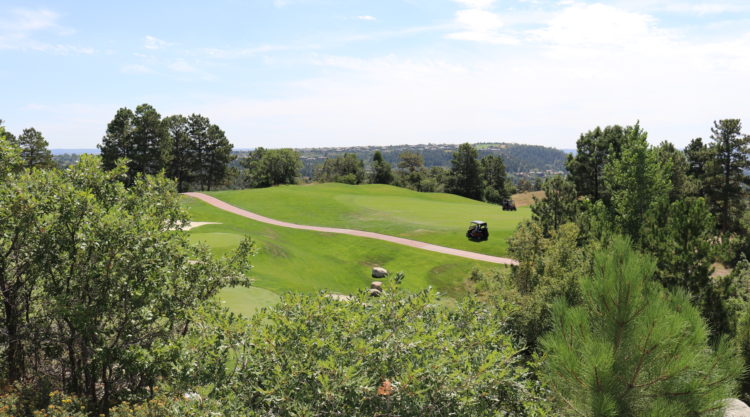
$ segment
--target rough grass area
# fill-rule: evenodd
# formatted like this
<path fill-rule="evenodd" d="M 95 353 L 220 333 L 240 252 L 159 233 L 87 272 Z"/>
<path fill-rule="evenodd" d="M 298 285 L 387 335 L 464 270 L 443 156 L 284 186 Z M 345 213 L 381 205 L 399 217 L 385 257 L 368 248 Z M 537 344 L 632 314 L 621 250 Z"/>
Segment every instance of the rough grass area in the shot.
<path fill-rule="evenodd" d="M 347 228 L 381 233 L 418 240 L 443 246 L 503 257 L 507 249 L 507 239 L 520 221 L 530 216 L 529 207 L 522 207 L 516 212 L 505 212 L 498 206 L 444 193 L 421 193 L 398 187 L 383 185 L 314 184 L 303 186 L 284 186 L 261 189 L 213 192 L 209 194 L 238 207 L 275 219 L 301 224 Z M 485 242 L 471 242 L 464 235 L 471 220 L 482 220 L 488 222 L 491 238 Z"/>
<path fill-rule="evenodd" d="M 535 197 L 540 200 L 545 198 L 545 191 L 532 191 L 534 192 L 529 192 L 514 194 L 512 197 L 512 199 L 518 208 L 522 207 L 526 207 L 530 206 L 533 202 L 533 198 Z"/>
<path fill-rule="evenodd" d="M 252 261 L 254 268 L 252 272 L 256 288 L 248 289 L 237 288 L 224 290 L 219 297 L 234 311 L 243 314 L 252 314 L 256 309 L 273 303 L 277 294 L 289 291 L 313 292 L 324 290 L 339 293 L 352 293 L 367 288 L 372 280 L 370 276 L 371 266 L 381 265 L 393 272 L 404 271 L 407 277 L 404 283 L 406 288 L 420 289 L 432 286 L 452 297 L 461 297 L 464 293 L 463 282 L 475 267 L 487 270 L 502 266 L 417 249 L 371 239 L 290 229 L 268 225 L 228 213 L 193 198 L 184 197 L 184 203 L 194 221 L 207 221 L 221 223 L 202 226 L 188 232 L 194 241 L 207 243 L 218 256 L 235 248 L 244 235 L 249 235 L 258 243 L 259 253 Z M 295 211 L 286 206 L 291 196 L 275 200 L 280 212 Z M 274 216 L 271 201 L 264 204 L 267 210 L 261 214 L 302 223 L 305 221 Z M 252 198 L 269 199 L 268 194 L 240 191 L 234 193 Z M 326 210 L 312 203 L 310 211 L 322 213 Z M 335 213 L 321 214 L 321 218 L 336 218 Z M 291 190 L 304 190 L 311 187 L 282 187 Z M 313 203 L 324 204 L 325 198 L 313 199 Z M 459 240 L 463 240 L 463 227 L 459 227 Z M 298 201 L 299 212 L 304 212 L 303 203 Z"/>

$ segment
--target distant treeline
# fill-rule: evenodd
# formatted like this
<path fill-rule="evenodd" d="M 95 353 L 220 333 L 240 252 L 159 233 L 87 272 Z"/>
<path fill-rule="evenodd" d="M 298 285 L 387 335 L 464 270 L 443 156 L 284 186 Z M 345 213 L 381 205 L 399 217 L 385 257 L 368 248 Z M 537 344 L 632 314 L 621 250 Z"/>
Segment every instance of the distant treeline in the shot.
<path fill-rule="evenodd" d="M 397 165 L 400 159 L 400 155 L 405 152 L 413 152 L 422 155 L 425 167 L 450 167 L 453 154 L 458 148 L 459 144 L 427 144 L 421 145 L 372 146 L 325 148 L 310 148 L 296 149 L 300 152 L 303 163 L 301 174 L 308 177 L 312 177 L 316 166 L 320 165 L 325 159 L 350 154 L 354 154 L 360 159 L 371 162 L 375 152 L 380 151 L 385 161 L 393 165 Z M 565 170 L 566 153 L 557 149 L 541 146 L 510 143 L 475 143 L 480 157 L 488 155 L 497 155 L 502 157 L 507 171 L 512 174 L 520 173 L 552 171 L 561 172 Z"/>

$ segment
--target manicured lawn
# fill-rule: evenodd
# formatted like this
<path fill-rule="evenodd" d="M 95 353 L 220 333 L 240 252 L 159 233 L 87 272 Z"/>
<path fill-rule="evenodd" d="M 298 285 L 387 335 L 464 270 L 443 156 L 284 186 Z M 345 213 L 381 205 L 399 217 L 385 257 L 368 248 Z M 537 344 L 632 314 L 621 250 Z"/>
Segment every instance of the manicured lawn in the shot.
<path fill-rule="evenodd" d="M 255 288 L 264 290 L 235 288 L 224 290 L 220 296 L 233 311 L 249 315 L 256 309 L 274 302 L 275 295 L 290 291 L 313 292 L 324 290 L 340 293 L 351 293 L 369 288 L 371 267 L 377 265 L 384 266 L 392 272 L 404 271 L 406 275 L 404 286 L 415 290 L 432 286 L 452 297 L 464 296 L 464 282 L 473 268 L 488 269 L 501 268 L 501 266 L 435 253 L 370 239 L 348 236 L 297 230 L 267 225 L 225 212 L 193 198 L 184 197 L 184 203 L 194 221 L 208 221 L 222 223 L 198 227 L 188 232 L 194 241 L 207 243 L 218 256 L 235 248 L 244 235 L 249 235 L 258 243 L 259 253 L 252 261 L 254 268 L 251 274 L 255 280 Z"/>
<path fill-rule="evenodd" d="M 520 221 L 530 217 L 529 207 L 521 207 L 515 212 L 503 212 L 499 206 L 480 202 L 445 193 L 421 193 L 393 186 L 374 185 L 315 184 L 276 187 L 250 190 L 213 192 L 209 194 L 238 207 L 280 220 L 309 225 L 339 227 L 370 231 L 413 239 L 449 247 L 498 256 L 506 255 L 507 239 Z M 480 243 L 468 241 L 464 234 L 471 220 L 482 220 L 488 223 L 490 231 L 490 240 Z"/>

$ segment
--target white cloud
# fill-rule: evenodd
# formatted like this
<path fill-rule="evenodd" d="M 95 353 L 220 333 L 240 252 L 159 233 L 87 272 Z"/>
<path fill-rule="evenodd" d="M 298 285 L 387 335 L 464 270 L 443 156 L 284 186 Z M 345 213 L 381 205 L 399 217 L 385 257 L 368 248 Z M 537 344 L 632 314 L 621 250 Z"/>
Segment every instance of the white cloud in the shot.
<path fill-rule="evenodd" d="M 15 9 L 7 12 L 5 16 L 0 16 L 0 50 L 28 50 L 62 55 L 77 54 L 91 54 L 95 52 L 93 48 L 39 40 L 39 35 L 46 35 L 46 37 L 64 37 L 76 32 L 59 24 L 60 17 L 58 13 L 48 9 Z"/>
<path fill-rule="evenodd" d="M 649 15 L 630 12 L 611 6 L 600 4 L 591 4 L 573 3 L 551 19 L 543 30 L 532 31 L 532 35 L 542 41 L 562 45 L 575 45 L 579 46 L 594 45 L 607 45 L 628 48 L 638 48 L 654 42 L 662 43 L 669 40 L 670 36 L 668 32 L 657 27 L 657 20 Z"/>
<path fill-rule="evenodd" d="M 335 56 L 315 56 L 314 64 L 325 68 L 321 76 L 279 87 L 295 93 L 291 96 L 256 100 L 242 97 L 213 97 L 200 112 L 212 115 L 238 146 L 283 144 L 287 146 L 502 140 L 571 148 L 580 133 L 598 125 L 627 124 L 640 120 L 654 144 L 667 139 L 681 147 L 694 137 L 708 135 L 712 120 L 729 117 L 750 118 L 745 101 L 750 92 L 746 77 L 750 69 L 750 29 L 743 36 L 728 35 L 719 40 L 692 40 L 684 33 L 667 30 L 655 16 L 608 5 L 573 2 L 544 18 L 542 29 L 515 32 L 524 47 L 504 49 L 501 55 L 463 53 L 460 58 L 435 52 L 441 59 L 392 56 L 369 59 Z M 504 26 L 489 16 L 483 24 L 474 24 L 475 33 L 501 34 Z"/>
<path fill-rule="evenodd" d="M 454 1 L 467 7 L 473 9 L 485 9 L 491 7 L 495 2 L 495 0 L 454 0 Z"/>
<path fill-rule="evenodd" d="M 455 1 L 468 7 L 467 9 L 458 10 L 455 15 L 455 23 L 462 30 L 445 35 L 448 39 L 463 40 L 488 43 L 501 44 L 514 44 L 518 42 L 514 37 L 500 30 L 505 26 L 499 15 L 486 9 L 493 5 L 494 0 L 455 0 Z"/>
<path fill-rule="evenodd" d="M 157 38 L 153 36 L 147 35 L 144 41 L 144 48 L 148 49 L 153 50 L 161 49 L 172 45 L 174 44 Z"/>
<path fill-rule="evenodd" d="M 357 19 L 361 20 L 370 21 L 374 21 L 378 20 L 373 16 L 367 15 L 363 15 L 361 16 L 357 16 Z"/>

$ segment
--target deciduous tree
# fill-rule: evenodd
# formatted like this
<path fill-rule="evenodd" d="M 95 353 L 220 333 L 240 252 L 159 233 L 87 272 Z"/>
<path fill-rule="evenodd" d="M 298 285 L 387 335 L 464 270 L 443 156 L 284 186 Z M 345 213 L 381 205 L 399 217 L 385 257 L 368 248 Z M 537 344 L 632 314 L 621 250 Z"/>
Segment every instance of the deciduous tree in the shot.
<path fill-rule="evenodd" d="M 376 184 L 391 184 L 393 181 L 393 176 L 392 169 L 390 163 L 386 162 L 383 157 L 381 151 L 376 151 L 373 156 L 373 161 L 372 159 L 370 182 Z"/>

